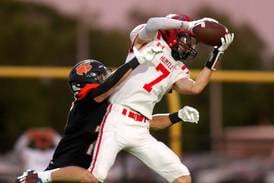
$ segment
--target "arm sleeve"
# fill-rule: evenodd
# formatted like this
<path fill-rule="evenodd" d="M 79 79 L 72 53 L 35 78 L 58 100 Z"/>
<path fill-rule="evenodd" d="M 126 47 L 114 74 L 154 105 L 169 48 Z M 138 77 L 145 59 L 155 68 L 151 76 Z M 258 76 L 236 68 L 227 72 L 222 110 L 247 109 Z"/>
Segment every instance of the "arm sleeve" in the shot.
<path fill-rule="evenodd" d="M 153 39 L 157 32 L 157 31 L 162 29 L 163 30 L 174 29 L 187 28 L 188 24 L 188 22 L 186 22 L 179 20 L 169 18 L 165 17 L 154 17 L 149 19 L 143 29 L 139 32 L 139 36 L 142 40 L 147 41 L 149 41 Z"/>
<path fill-rule="evenodd" d="M 139 64 L 139 63 L 135 56 L 132 60 L 121 66 L 110 76 L 101 84 L 96 88 L 88 95 L 93 98 L 94 98 L 102 94 L 107 92 L 109 90 L 120 81 L 121 78 L 131 69 L 135 69 Z"/>

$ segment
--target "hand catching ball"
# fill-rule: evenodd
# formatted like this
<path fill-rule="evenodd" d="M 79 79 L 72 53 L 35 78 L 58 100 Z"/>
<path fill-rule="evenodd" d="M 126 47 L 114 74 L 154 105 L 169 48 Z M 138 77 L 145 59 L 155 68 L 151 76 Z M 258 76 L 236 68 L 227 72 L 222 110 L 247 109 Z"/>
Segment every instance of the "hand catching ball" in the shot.
<path fill-rule="evenodd" d="M 202 23 L 195 26 L 192 30 L 197 39 L 203 43 L 204 43 L 211 46 L 219 46 L 222 44 L 221 41 L 221 37 L 225 37 L 223 36 L 228 33 L 228 29 L 223 25 L 222 24 L 211 21 L 206 21 Z"/>

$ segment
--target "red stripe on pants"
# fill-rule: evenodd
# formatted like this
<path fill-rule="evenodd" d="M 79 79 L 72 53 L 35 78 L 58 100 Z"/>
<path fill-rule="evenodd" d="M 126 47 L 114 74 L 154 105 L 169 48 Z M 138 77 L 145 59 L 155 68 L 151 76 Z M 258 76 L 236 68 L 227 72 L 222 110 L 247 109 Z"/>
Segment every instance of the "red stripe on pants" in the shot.
<path fill-rule="evenodd" d="M 106 114 L 105 114 L 101 124 L 99 135 L 97 141 L 99 142 L 96 145 L 95 149 L 96 151 L 92 161 L 91 166 L 89 169 L 89 172 L 91 172 L 91 174 L 95 166 L 96 162 L 98 156 L 101 143 L 102 139 L 103 131 L 104 127 L 107 117 L 109 114 L 111 110 L 112 106 L 112 105 L 111 103 L 108 107 Z"/>

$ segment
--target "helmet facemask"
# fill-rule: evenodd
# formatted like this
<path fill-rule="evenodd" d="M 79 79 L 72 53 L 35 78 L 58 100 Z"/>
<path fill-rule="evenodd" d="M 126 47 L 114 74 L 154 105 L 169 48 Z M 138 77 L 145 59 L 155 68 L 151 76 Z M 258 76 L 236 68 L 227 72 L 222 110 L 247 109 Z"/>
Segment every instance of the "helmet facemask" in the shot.
<path fill-rule="evenodd" d="M 184 32 L 181 32 L 176 35 L 177 39 L 177 43 L 171 48 L 172 50 L 172 55 L 175 60 L 179 60 L 183 62 L 188 62 L 194 59 L 198 53 L 196 49 L 195 49 L 198 43 L 197 39 L 188 33 Z"/>
<path fill-rule="evenodd" d="M 111 74 L 112 70 L 111 72 L 111 69 L 108 68 L 104 66 L 104 67 L 101 71 L 97 72 L 94 72 L 90 73 L 95 80 L 100 84 L 100 83 L 104 82 L 104 80 L 108 78 Z"/>

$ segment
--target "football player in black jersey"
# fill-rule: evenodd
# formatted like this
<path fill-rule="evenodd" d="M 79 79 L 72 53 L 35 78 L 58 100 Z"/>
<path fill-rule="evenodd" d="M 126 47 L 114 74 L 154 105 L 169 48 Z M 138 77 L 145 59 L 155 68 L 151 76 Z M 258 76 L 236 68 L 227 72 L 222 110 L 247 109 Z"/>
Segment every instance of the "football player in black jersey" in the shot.
<path fill-rule="evenodd" d="M 96 141 L 99 127 L 109 103 L 107 99 L 117 85 L 127 77 L 129 73 L 141 63 L 134 57 L 132 60 L 121 66 L 112 74 L 110 74 L 110 70 L 97 60 L 85 60 L 80 62 L 73 67 L 69 75 L 68 81 L 75 98 L 72 104 L 68 117 L 63 136 L 56 149 L 52 159 L 44 172 L 27 171 L 17 178 L 17 183 L 35 183 L 57 181 L 91 182 L 95 180 L 87 170 L 92 159 L 92 151 L 93 143 Z M 154 115 L 152 120 L 150 122 L 150 127 L 153 129 L 162 129 L 182 120 L 188 122 L 197 123 L 199 119 L 199 114 L 197 110 L 188 106 L 186 106 L 175 113 L 169 114 Z M 189 115 L 190 113 L 195 115 Z"/>

